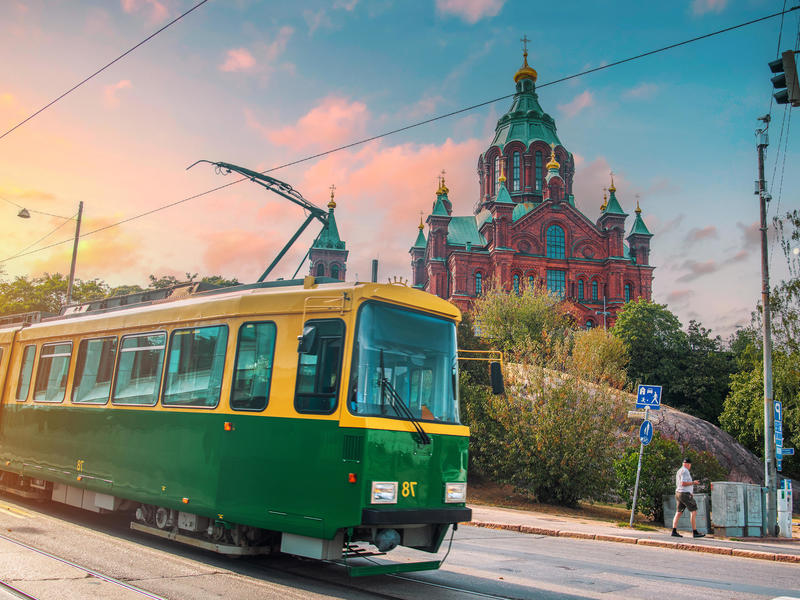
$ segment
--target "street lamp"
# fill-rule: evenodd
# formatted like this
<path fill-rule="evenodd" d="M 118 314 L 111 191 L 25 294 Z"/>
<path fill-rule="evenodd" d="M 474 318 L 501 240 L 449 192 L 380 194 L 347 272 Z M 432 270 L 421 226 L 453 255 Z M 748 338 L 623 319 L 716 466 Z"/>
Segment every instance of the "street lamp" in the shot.
<path fill-rule="evenodd" d="M 79 237 L 80 237 L 80 230 L 83 207 L 83 202 L 80 200 L 78 211 L 76 218 L 76 226 L 73 247 L 66 300 L 66 306 L 70 305 L 72 301 L 72 294 L 74 282 L 74 275 L 75 271 Z M 24 219 L 30 218 L 30 211 L 22 206 L 17 216 Z M 63 217 L 33 210 L 32 212 L 69 220 L 73 217 Z"/>

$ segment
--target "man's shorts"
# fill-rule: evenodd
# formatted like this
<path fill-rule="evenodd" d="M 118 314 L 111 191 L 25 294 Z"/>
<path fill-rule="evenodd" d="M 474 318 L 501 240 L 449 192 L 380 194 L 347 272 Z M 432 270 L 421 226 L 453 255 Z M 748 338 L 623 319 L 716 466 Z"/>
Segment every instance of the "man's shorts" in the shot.
<path fill-rule="evenodd" d="M 697 510 L 697 505 L 694 499 L 692 494 L 687 492 L 680 492 L 675 494 L 676 499 L 677 503 L 677 511 L 682 513 L 685 509 L 689 509 L 690 512 L 693 512 Z"/>

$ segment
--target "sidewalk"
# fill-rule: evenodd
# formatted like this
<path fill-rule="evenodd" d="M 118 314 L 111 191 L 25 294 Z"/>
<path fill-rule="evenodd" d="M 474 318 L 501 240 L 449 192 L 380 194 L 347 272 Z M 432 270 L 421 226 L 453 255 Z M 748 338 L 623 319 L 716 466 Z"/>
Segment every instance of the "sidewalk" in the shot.
<path fill-rule="evenodd" d="M 693 539 L 689 531 L 681 531 L 682 539 L 670 537 L 671 530 L 652 523 L 656 531 L 643 531 L 597 520 L 494 507 L 482 505 L 469 505 L 473 512 L 473 520 L 467 524 L 474 526 L 517 531 L 528 534 L 576 538 L 668 548 L 678 550 L 712 553 L 758 559 L 800 564 L 800 539 L 770 538 L 741 538 L 737 539 L 717 538 L 710 534 L 703 538 Z"/>

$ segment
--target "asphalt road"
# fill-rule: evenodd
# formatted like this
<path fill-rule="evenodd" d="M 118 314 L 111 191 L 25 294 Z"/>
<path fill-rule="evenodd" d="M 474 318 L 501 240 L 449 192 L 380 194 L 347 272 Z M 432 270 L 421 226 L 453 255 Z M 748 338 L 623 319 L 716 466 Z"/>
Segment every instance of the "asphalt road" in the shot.
<path fill-rule="evenodd" d="M 231 559 L 129 531 L 126 520 L 110 515 L 99 516 L 56 504 L 34 504 L 2 497 L 0 501 L 0 533 L 161 597 L 182 600 L 218 598 L 232 599 L 369 598 L 448 600 L 459 598 L 568 599 L 581 598 L 669 598 L 673 600 L 773 598 L 783 596 L 800 598 L 800 565 L 773 563 L 764 561 L 587 540 L 530 535 L 504 531 L 466 527 L 459 528 L 446 564 L 439 571 L 367 578 L 349 579 L 340 567 L 285 556 Z M 42 600 L 142 598 L 142 594 L 101 579 L 0 539 L 0 579 Z"/>

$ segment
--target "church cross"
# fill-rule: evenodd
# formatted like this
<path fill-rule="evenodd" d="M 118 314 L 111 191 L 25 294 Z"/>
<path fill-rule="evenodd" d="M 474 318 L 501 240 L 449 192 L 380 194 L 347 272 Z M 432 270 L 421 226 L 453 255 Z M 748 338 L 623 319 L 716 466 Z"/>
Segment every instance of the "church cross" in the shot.
<path fill-rule="evenodd" d="M 527 43 L 532 40 L 528 39 L 526 35 L 525 34 L 521 40 L 520 40 L 523 44 L 523 48 L 525 53 L 527 54 Z"/>
<path fill-rule="evenodd" d="M 331 185 L 329 189 L 330 189 L 331 193 L 331 199 L 335 198 L 334 197 L 334 194 L 336 187 L 335 185 Z"/>

